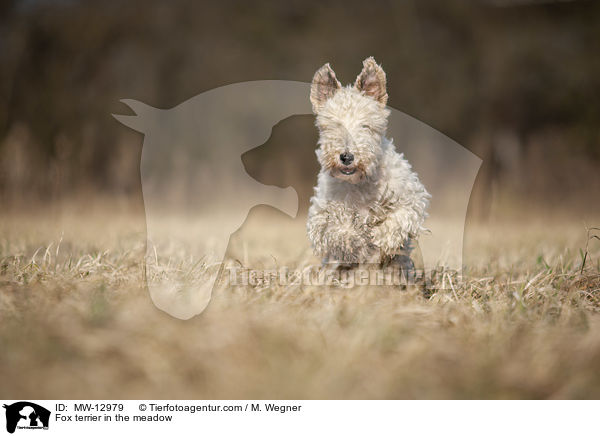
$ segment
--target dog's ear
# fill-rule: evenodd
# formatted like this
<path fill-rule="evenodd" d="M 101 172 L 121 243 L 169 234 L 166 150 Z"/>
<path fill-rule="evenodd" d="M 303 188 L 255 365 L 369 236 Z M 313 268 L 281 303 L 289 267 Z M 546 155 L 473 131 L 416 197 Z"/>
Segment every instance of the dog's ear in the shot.
<path fill-rule="evenodd" d="M 388 97 L 386 89 L 386 75 L 382 68 L 378 65 L 373 57 L 369 57 L 363 61 L 363 68 L 361 72 L 358 76 L 354 85 L 356 89 L 373 98 L 380 103 L 385 106 L 387 102 Z"/>
<path fill-rule="evenodd" d="M 314 75 L 311 86 L 310 99 L 315 114 L 317 113 L 327 100 L 333 96 L 337 90 L 341 88 L 341 84 L 337 79 L 335 73 L 330 66 L 329 63 L 325 63 Z"/>

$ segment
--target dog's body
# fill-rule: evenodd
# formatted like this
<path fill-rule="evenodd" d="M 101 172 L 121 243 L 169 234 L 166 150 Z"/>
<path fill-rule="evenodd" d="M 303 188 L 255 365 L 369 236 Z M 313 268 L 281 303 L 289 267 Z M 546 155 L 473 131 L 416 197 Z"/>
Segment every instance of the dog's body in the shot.
<path fill-rule="evenodd" d="M 329 64 L 324 65 L 314 76 L 311 88 L 311 99 L 320 135 L 317 155 L 321 168 L 309 211 L 307 229 L 315 253 L 326 262 L 347 265 L 362 263 L 387 263 L 398 256 L 409 256 L 412 241 L 422 229 L 430 196 L 402 154 L 397 153 L 392 141 L 385 137 L 389 112 L 386 106 L 387 98 L 385 73 L 370 57 L 363 62 L 363 69 L 354 86 L 342 88 Z"/>

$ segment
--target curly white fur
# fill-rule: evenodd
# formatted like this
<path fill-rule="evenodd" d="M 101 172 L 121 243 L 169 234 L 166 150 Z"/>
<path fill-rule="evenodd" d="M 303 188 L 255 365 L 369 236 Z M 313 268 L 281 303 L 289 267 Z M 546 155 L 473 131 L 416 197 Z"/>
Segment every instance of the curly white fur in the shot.
<path fill-rule="evenodd" d="M 311 88 L 311 99 L 319 133 L 319 148 L 316 152 L 321 168 L 309 211 L 307 227 L 309 237 L 316 255 L 320 256 L 324 262 L 334 262 L 346 264 L 386 262 L 398 255 L 409 255 L 412 241 L 422 231 L 430 196 L 403 155 L 396 152 L 393 141 L 385 137 L 389 112 L 385 105 L 387 101 L 385 73 L 372 57 L 363 61 L 363 68 L 354 85 L 342 88 L 328 63 L 315 73 Z M 344 163 L 340 157 L 344 153 L 353 155 L 352 163 Z"/>

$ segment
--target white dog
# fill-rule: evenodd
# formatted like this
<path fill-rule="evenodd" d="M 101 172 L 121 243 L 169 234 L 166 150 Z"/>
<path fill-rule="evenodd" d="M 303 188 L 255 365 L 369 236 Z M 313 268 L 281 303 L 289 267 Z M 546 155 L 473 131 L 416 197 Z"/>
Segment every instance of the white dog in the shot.
<path fill-rule="evenodd" d="M 385 137 L 389 112 L 387 108 L 386 75 L 373 58 L 369 57 L 363 63 L 363 68 L 353 86 L 342 87 L 330 65 L 326 64 L 316 72 L 312 81 L 310 98 L 320 136 L 316 153 L 321 167 L 308 215 L 308 235 L 316 255 L 322 258 L 324 263 L 335 263 L 346 266 L 361 263 L 373 263 L 388 264 L 399 259 L 410 260 L 411 243 L 422 231 L 430 196 L 402 154 L 398 154 L 391 140 Z"/>

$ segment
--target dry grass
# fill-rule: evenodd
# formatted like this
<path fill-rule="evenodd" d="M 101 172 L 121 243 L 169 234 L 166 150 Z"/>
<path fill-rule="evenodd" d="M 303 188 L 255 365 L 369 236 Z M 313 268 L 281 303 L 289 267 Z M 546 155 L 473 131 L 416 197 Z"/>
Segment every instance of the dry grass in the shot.
<path fill-rule="evenodd" d="M 142 263 L 144 234 L 143 213 L 105 210 L 69 210 L 61 214 L 13 214 L 2 217 L 0 232 L 0 398 L 490 398 L 600 398 L 600 243 L 591 240 L 584 270 L 580 250 L 586 247 L 586 230 L 581 222 L 532 223 L 498 222 L 483 226 L 469 225 L 466 240 L 467 273 L 463 281 L 426 299 L 419 290 L 358 288 L 350 289 L 293 286 L 241 287 L 215 290 L 209 309 L 191 321 L 178 321 L 154 308 L 144 288 Z M 294 250 L 305 244 L 300 225 L 277 226 L 256 218 L 254 225 L 264 225 L 264 232 L 249 230 L 248 242 L 231 241 L 230 255 L 244 263 L 249 246 L 254 251 L 261 241 L 280 241 L 282 255 L 274 261 L 296 267 L 308 261 Z M 170 259 L 178 269 L 195 268 L 194 258 Z"/>

